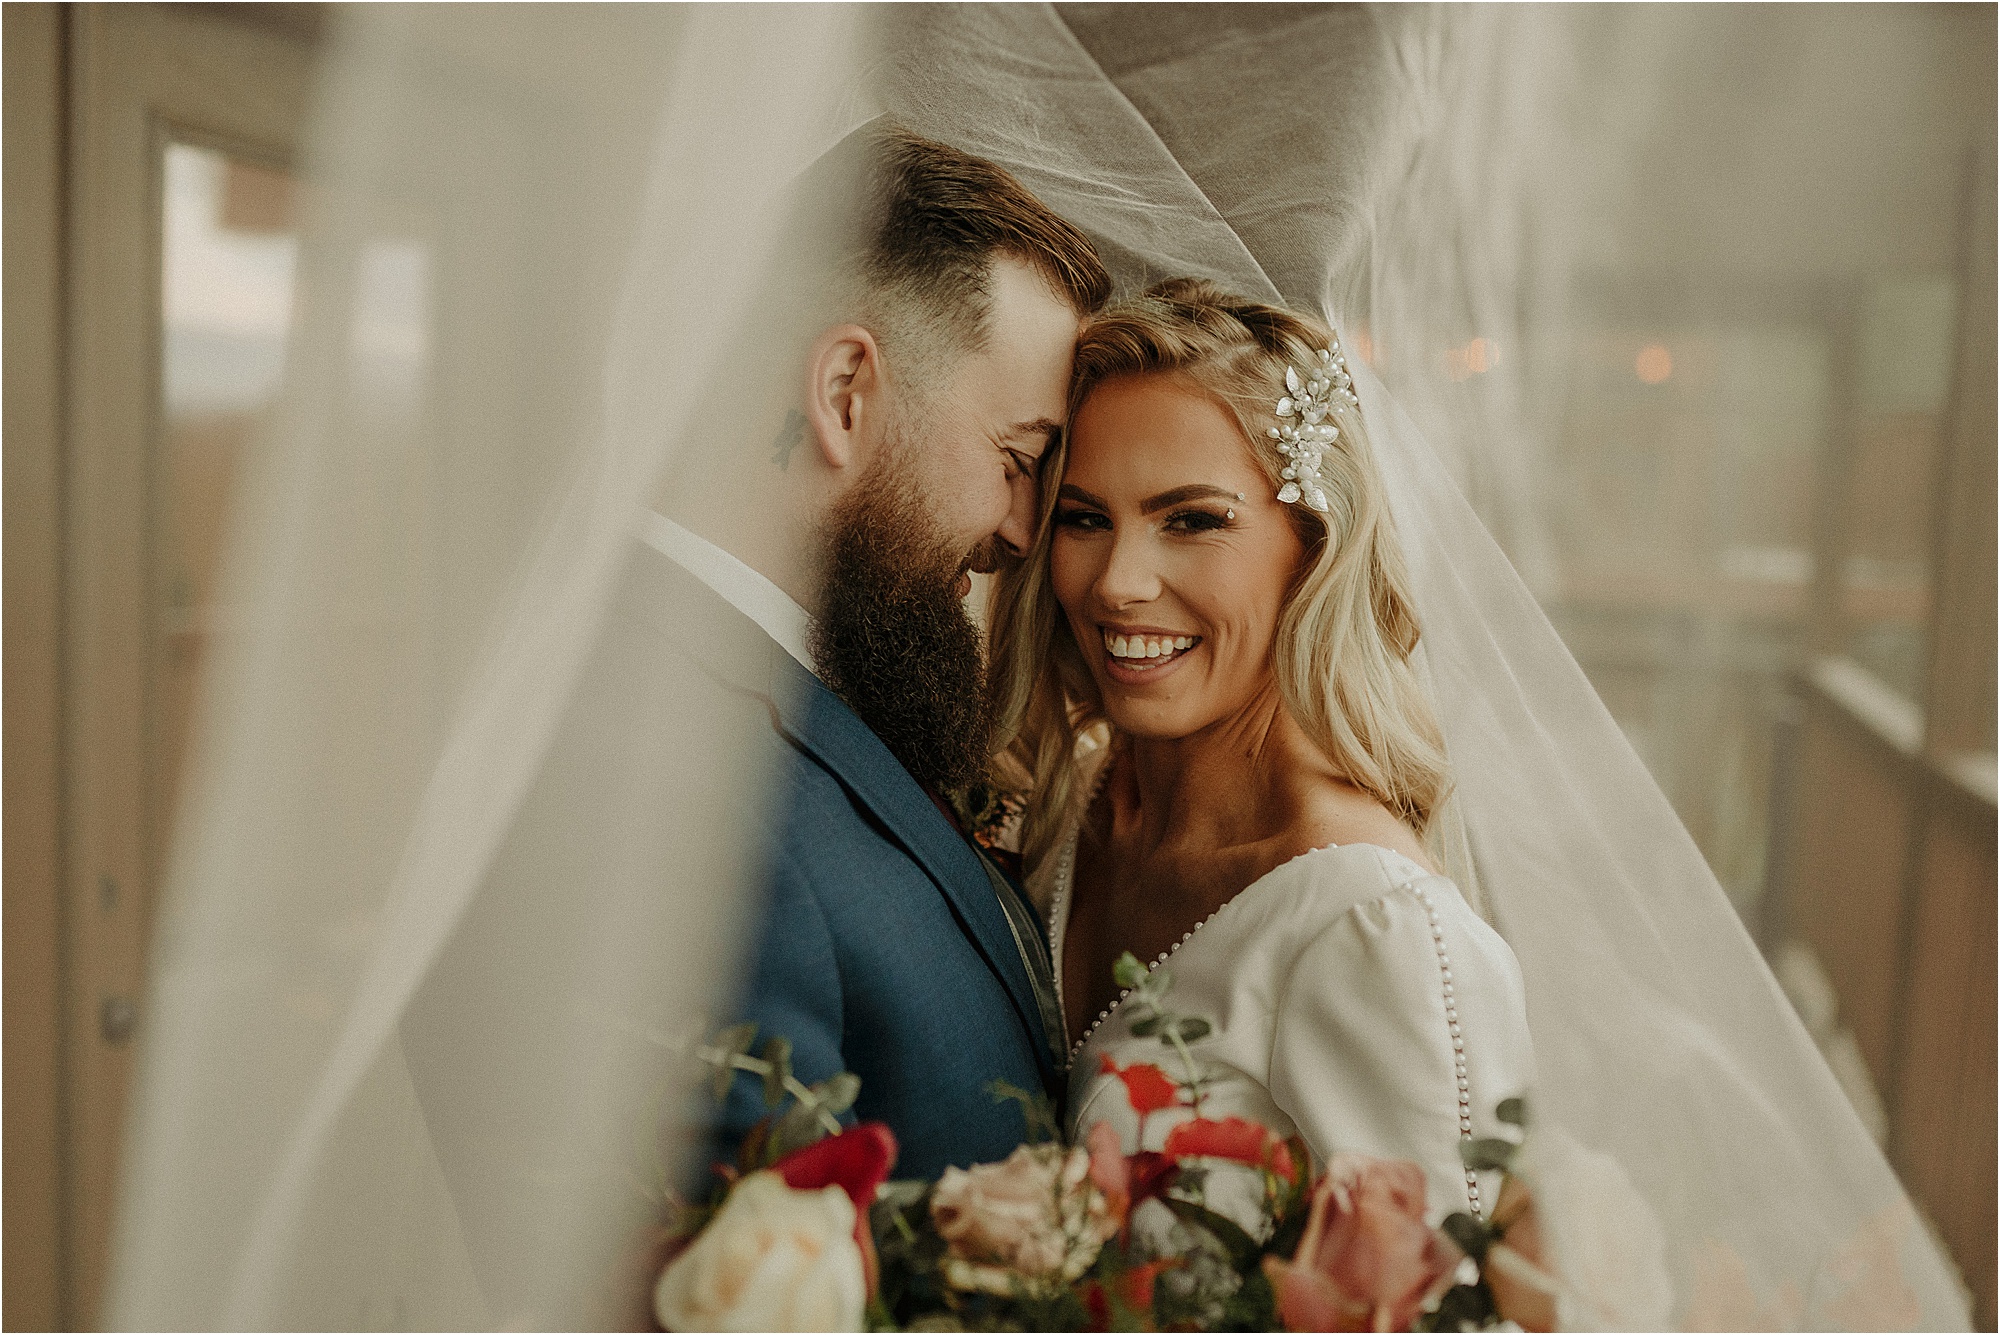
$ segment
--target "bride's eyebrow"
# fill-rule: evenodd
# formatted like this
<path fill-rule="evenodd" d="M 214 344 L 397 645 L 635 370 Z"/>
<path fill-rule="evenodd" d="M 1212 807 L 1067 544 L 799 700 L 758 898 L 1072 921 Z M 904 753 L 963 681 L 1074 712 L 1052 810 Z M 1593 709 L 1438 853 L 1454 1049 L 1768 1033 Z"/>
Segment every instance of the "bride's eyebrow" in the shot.
<path fill-rule="evenodd" d="M 1142 502 L 1140 506 L 1141 513 L 1148 514 L 1191 500 L 1209 498 L 1228 500 L 1236 499 L 1236 493 L 1206 484 L 1189 484 L 1160 493 Z"/>
<path fill-rule="evenodd" d="M 1059 490 L 1058 496 L 1062 499 L 1069 500 L 1101 509 L 1110 509 L 1108 503 L 1094 494 L 1080 487 L 1070 484 L 1064 484 Z"/>

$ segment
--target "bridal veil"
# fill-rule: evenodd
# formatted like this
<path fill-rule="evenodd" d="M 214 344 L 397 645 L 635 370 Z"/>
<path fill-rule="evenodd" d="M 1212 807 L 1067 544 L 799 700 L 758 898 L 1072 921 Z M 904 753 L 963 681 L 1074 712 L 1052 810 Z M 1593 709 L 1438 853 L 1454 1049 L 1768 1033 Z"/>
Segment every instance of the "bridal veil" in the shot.
<path fill-rule="evenodd" d="M 1513 81 L 1558 75 L 1566 49 L 1527 13 L 1249 6 L 1135 20 L 1116 6 L 357 8 L 329 61 L 309 175 L 316 185 L 286 397 L 240 508 L 231 555 L 231 615 L 206 696 L 198 778 L 178 822 L 153 970 L 153 1005 L 117 1231 L 111 1322 L 136 1326 L 573 1326 L 618 1320 L 627 1248 L 648 1221 L 643 1185 L 692 1086 L 678 1048 L 724 1005 L 740 925 L 754 749 L 712 720 L 690 718 L 674 765 L 605 771 L 568 789 L 641 832 L 570 885 L 553 850 L 547 900 L 465 928 L 497 856 L 561 848 L 560 821 L 516 819 L 579 688 L 613 581 L 767 267 L 786 182 L 845 133 L 877 113 L 1001 163 L 1096 240 L 1123 288 L 1182 273 L 1325 315 L 1360 349 L 1451 307 L 1504 316 L 1534 274 L 1519 258 L 1547 238 L 1527 212 L 1469 216 L 1485 147 L 1510 131 Z M 1666 1227 L 1680 1323 L 1705 1328 L 1952 1326 L 1967 1319 L 1951 1274 L 1677 818 L 1466 498 L 1507 529 L 1510 442 L 1535 422 L 1531 395 L 1484 404 L 1485 420 L 1413 400 L 1423 431 L 1362 364 L 1358 387 L 1411 563 L 1430 673 L 1457 781 L 1452 869 L 1522 962 L 1539 1067 L 1534 1112 L 1621 1161 Z M 445 952 L 472 950 L 508 1013 L 555 1017 L 509 1038 L 491 1007 L 423 1016 L 426 1032 L 479 1034 L 522 1079 L 501 1098 L 428 1084 L 405 1030 Z M 399 326 L 380 276 L 397 247 L 423 256 L 424 318 Z M 502 1127 L 504 1174 L 475 1183 L 446 1171 L 440 1146 Z M 385 366 L 419 392 L 384 393 Z"/>

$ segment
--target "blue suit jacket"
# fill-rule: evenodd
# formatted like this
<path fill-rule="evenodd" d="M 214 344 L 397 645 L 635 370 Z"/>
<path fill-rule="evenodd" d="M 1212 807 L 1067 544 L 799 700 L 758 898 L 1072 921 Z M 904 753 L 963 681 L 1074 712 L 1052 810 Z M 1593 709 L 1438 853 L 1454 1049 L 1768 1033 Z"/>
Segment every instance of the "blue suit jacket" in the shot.
<path fill-rule="evenodd" d="M 1024 1136 L 1018 1107 L 994 1102 L 985 1085 L 998 1077 L 1034 1092 L 1053 1084 L 1054 1060 L 1022 953 L 982 859 L 866 727 L 752 622 L 667 558 L 636 543 L 569 707 L 485 879 L 402 1020 L 400 1046 L 495 1324 L 573 1326 L 599 1302 L 631 1295 L 590 1275 L 581 1294 L 533 1288 L 550 1232 L 605 1225 L 560 1212 L 622 1204 L 623 1183 L 650 1179 L 681 1135 L 739 1137 L 764 1110 L 754 1079 L 741 1075 L 721 1112 L 703 1091 L 691 1127 L 654 1103 L 661 1067 L 671 1059 L 643 1035 L 682 1033 L 691 999 L 676 980 L 647 973 L 647 961 L 677 957 L 675 934 L 694 917 L 687 891 L 730 890 L 744 863 L 733 839 L 703 850 L 699 826 L 757 839 L 762 928 L 750 926 L 739 999 L 715 1017 L 750 1019 L 793 1042 L 795 1072 L 812 1082 L 847 1068 L 864 1080 L 855 1114 L 889 1122 L 902 1143 L 899 1175 L 935 1175 L 945 1166 L 1004 1157 Z M 738 757 L 771 779 L 746 819 L 737 794 L 703 788 L 701 751 L 719 736 L 743 739 L 757 754 Z M 576 1070 L 594 1071 L 589 1089 L 569 1086 Z M 591 1190 L 568 1180 L 572 1168 L 590 1173 Z M 587 1318 L 602 1325 L 632 1318 L 624 1312 Z M 538 1170 L 565 1165 L 556 1183 Z M 734 727 L 705 726 L 728 713 Z"/>
<path fill-rule="evenodd" d="M 795 1073 L 812 1083 L 845 1068 L 862 1078 L 855 1115 L 888 1123 L 901 1144 L 896 1176 L 934 1176 L 945 1167 L 1001 1159 L 1026 1137 L 1019 1103 L 997 1100 L 988 1086 L 997 1079 L 1054 1098 L 1060 1087 L 1047 990 L 1038 998 L 1025 951 L 1046 951 L 1037 921 L 1018 898 L 1012 920 L 999 895 L 1018 893 L 967 841 L 874 733 L 840 700 L 759 631 L 767 649 L 762 665 L 773 727 L 784 741 L 767 826 L 764 914 L 746 975 L 739 1016 L 792 1041 Z M 733 1143 L 766 1111 L 755 1082 L 742 1076 L 724 1107 L 723 1139 Z M 711 595 L 713 615 L 743 618 Z"/>

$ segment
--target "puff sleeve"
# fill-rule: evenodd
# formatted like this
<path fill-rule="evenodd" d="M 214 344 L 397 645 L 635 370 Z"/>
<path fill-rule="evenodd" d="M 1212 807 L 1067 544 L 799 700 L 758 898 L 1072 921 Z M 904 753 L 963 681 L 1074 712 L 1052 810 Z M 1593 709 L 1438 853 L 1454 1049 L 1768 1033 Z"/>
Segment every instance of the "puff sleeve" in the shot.
<path fill-rule="evenodd" d="M 1315 932 L 1302 946 L 1276 995 L 1268 1084 L 1272 1098 L 1296 1124 L 1320 1164 L 1340 1150 L 1416 1161 L 1427 1173 L 1426 1211 L 1433 1220 L 1471 1207 L 1474 1195 L 1458 1151 L 1463 1135 L 1492 1136 L 1501 1129 L 1493 1110 L 1502 1099 L 1526 1093 L 1534 1075 L 1520 969 L 1510 949 L 1494 930 L 1469 909 L 1453 883 L 1387 851 L 1382 852 L 1383 892 L 1362 900 Z M 1489 1206 L 1497 1182 L 1488 1178 L 1477 1191 L 1481 1207 Z"/>

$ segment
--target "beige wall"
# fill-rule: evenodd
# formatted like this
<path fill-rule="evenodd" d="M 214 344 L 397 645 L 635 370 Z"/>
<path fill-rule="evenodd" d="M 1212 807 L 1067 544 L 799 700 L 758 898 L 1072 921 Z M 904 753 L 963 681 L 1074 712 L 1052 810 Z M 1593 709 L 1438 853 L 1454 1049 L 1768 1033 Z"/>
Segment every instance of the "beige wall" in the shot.
<path fill-rule="evenodd" d="M 59 1041 L 59 748 L 57 703 L 60 588 L 61 164 L 65 12 L 52 4 L 9 4 L 0 13 L 4 29 L 4 435 L 0 435 L 4 488 L 4 879 L 1 883 L 4 951 L 4 1284 L 0 1284 L 0 1319 L 8 1329 L 52 1328 L 67 1323 L 61 1292 Z"/>

